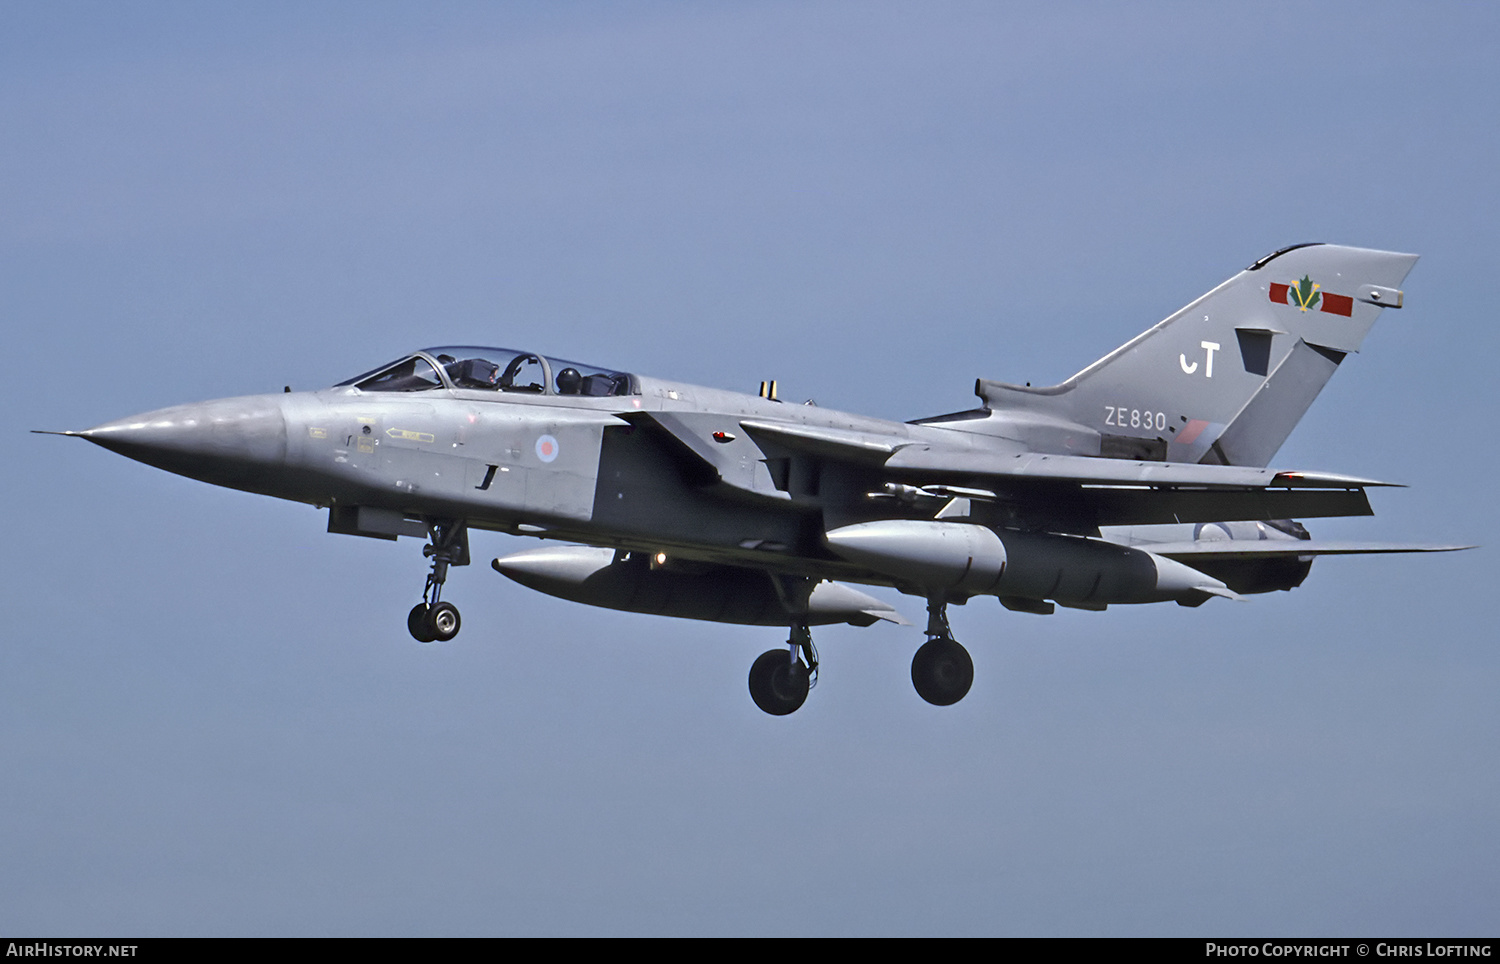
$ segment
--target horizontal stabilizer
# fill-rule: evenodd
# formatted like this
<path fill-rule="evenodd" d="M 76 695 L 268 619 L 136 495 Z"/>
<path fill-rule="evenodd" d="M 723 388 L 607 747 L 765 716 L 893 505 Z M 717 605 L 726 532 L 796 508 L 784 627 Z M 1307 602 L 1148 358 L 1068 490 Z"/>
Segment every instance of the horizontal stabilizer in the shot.
<path fill-rule="evenodd" d="M 1084 487 L 1079 494 L 1079 501 L 1088 508 L 1091 518 L 1098 526 L 1145 525 L 1230 521 L 1268 521 L 1291 518 L 1319 518 L 1365 516 L 1374 515 L 1363 489 L 1166 489 L 1111 487 Z"/>
<path fill-rule="evenodd" d="M 1197 561 L 1309 556 L 1460 551 L 1477 547 L 1472 545 L 1443 545 L 1385 542 L 1362 543 L 1341 541 L 1276 539 L 1272 540 L 1210 540 L 1177 543 L 1145 544 L 1138 546 L 1156 554 L 1178 559 L 1191 559 Z"/>

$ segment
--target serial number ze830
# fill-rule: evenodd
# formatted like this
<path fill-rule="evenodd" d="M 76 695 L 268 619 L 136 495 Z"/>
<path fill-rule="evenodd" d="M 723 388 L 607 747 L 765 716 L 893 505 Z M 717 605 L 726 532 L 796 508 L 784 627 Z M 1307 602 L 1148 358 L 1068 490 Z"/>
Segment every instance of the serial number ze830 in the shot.
<path fill-rule="evenodd" d="M 1120 428 L 1149 429 L 1164 431 L 1167 426 L 1167 416 L 1163 412 L 1111 406 L 1105 406 L 1105 425 Z"/>

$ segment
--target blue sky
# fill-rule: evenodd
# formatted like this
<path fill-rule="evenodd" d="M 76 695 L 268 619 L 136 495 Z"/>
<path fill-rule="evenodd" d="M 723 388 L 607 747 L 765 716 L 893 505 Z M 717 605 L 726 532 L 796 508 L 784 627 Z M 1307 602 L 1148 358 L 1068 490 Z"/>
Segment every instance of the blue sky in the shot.
<path fill-rule="evenodd" d="M 11 514 L 0 593 L 13 617 L 0 654 L 0 933 L 34 935 L 291 934 L 1267 934 L 1494 935 L 1500 922 L 1500 791 L 1492 552 L 1319 561 L 1304 587 L 1249 602 L 1023 616 L 980 598 L 951 614 L 978 674 L 968 699 L 940 710 L 912 693 L 907 666 L 921 635 L 894 627 L 822 629 L 823 679 L 802 712 L 772 720 L 750 704 L 744 674 L 778 633 L 594 610 L 525 591 L 482 564 L 527 542 L 483 533 L 447 588 L 466 624 L 450 645 L 417 646 L 403 628 L 426 571 L 417 546 L 331 536 L 313 509 L 200 485 L 31 428 L 77 428 L 183 401 L 330 384 L 421 344 L 498 344 L 747 392 L 774 376 L 784 396 L 899 420 L 971 407 L 974 377 L 1042 383 L 1062 379 L 1274 248 L 1309 239 L 1421 253 L 1402 312 L 1387 312 L 1275 461 L 1410 484 L 1373 495 L 1377 518 L 1311 523 L 1325 537 L 1495 543 L 1492 290 L 1496 244 L 1500 13 L 1464 4 L 7 4 L 0 13 L 0 306 L 17 363 L 3 390 L 13 427 L 2 485 Z M 921 601 L 886 594 L 914 618 Z"/>

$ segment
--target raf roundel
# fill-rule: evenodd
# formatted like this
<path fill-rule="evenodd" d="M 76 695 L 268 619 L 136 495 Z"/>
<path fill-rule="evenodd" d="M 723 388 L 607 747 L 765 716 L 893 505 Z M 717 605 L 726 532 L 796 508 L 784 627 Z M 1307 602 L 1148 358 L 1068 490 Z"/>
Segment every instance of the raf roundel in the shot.
<path fill-rule="evenodd" d="M 535 450 L 538 458 L 545 463 L 550 463 L 555 460 L 559 452 L 559 445 L 556 439 L 550 435 L 543 435 L 536 441 Z"/>

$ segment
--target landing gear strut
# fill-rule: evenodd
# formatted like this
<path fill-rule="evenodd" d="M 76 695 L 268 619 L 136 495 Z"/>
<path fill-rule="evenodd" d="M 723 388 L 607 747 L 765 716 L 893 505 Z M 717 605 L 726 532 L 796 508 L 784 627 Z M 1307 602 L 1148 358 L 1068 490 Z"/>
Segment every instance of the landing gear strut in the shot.
<path fill-rule="evenodd" d="M 817 678 L 818 659 L 805 618 L 799 618 L 793 622 L 787 648 L 767 651 L 754 661 L 749 676 L 749 691 L 756 705 L 766 713 L 778 716 L 788 715 L 802 706 Z"/>
<path fill-rule="evenodd" d="M 934 705 L 945 706 L 958 702 L 967 694 L 973 682 L 973 662 L 967 650 L 953 638 L 946 614 L 946 601 L 938 597 L 928 599 L 929 620 L 926 633 L 930 640 L 919 648 L 913 659 L 911 673 L 914 687 L 924 700 Z"/>
<path fill-rule="evenodd" d="M 439 600 L 449 565 L 466 565 L 470 562 L 466 526 L 460 521 L 444 520 L 430 523 L 431 543 L 423 548 L 424 555 L 432 558 L 431 571 L 427 578 L 422 602 L 413 607 L 408 616 L 407 625 L 410 633 L 418 642 L 448 641 L 458 634 L 461 624 L 461 618 L 456 605 Z"/>

